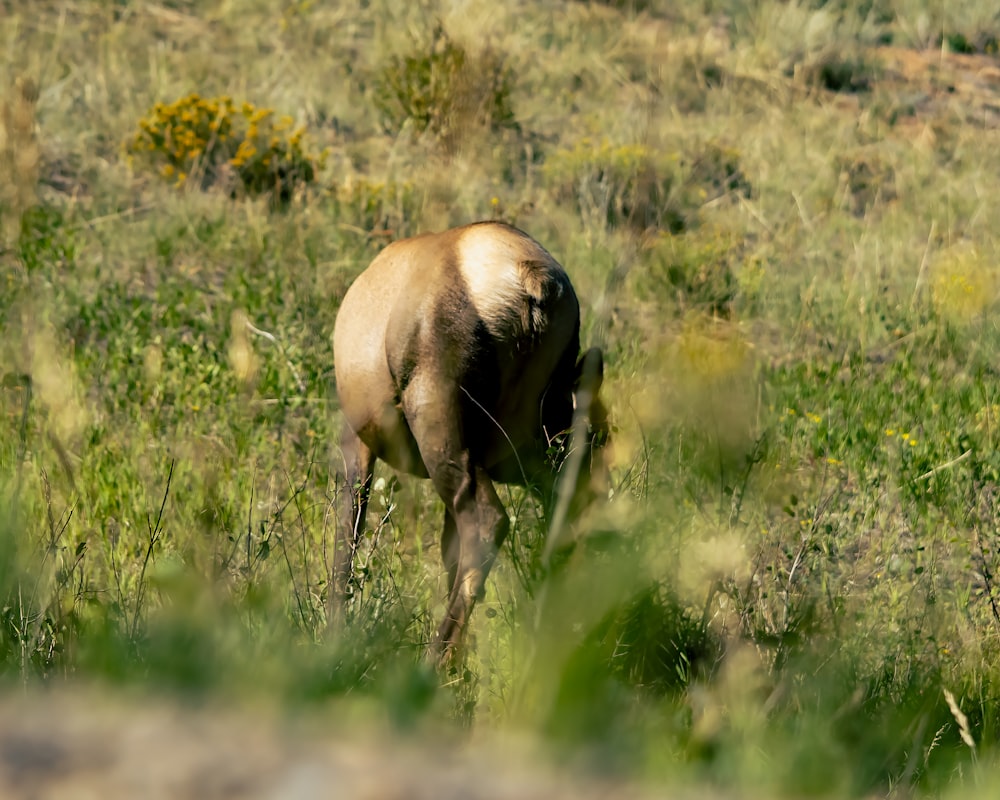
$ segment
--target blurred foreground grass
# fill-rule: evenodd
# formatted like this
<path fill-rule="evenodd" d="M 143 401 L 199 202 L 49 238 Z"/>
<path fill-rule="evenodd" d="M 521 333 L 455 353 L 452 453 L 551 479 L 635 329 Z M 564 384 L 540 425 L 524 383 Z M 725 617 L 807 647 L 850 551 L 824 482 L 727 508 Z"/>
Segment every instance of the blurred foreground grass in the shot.
<path fill-rule="evenodd" d="M 0 178 L 0 669 L 9 687 L 91 680 L 196 701 L 330 710 L 329 727 L 344 724 L 345 703 L 406 731 L 528 731 L 569 764 L 661 785 L 733 789 L 752 795 L 902 796 L 983 790 L 996 783 L 998 612 L 997 302 L 996 17 L 968 2 L 937 10 L 913 0 L 869 4 L 707 3 L 680 10 L 642 3 L 402 5 L 387 1 L 353 5 L 222 3 L 12 4 L 0 24 L 3 103 Z M 344 633 L 327 635 L 324 614 L 336 506 L 337 428 L 329 334 L 344 288 L 387 240 L 485 217 L 505 218 L 537 236 L 568 268 L 584 304 L 584 338 L 606 346 L 615 437 L 615 498 L 579 524 L 576 541 L 545 571 L 539 559 L 545 532 L 531 501 L 504 490 L 516 528 L 474 621 L 467 662 L 442 676 L 423 666 L 420 653 L 445 596 L 437 548 L 440 508 L 427 486 L 381 472 L 361 568 L 366 582 Z M 203 160 L 221 126 L 176 103 L 186 180 L 129 151 L 151 109 L 191 96 L 248 98 L 252 112 L 292 123 L 264 139 L 259 129 Z M 162 156 L 175 143 L 164 122 L 151 149 Z M 253 183 L 232 176 L 253 158 Z"/>

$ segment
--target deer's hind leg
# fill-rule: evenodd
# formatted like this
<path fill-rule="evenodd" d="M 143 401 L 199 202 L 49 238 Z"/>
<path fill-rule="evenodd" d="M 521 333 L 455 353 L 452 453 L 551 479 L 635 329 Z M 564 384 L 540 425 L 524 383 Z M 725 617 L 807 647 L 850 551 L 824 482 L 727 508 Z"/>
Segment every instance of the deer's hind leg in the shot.
<path fill-rule="evenodd" d="M 437 472 L 441 485 L 451 499 L 452 511 L 457 541 L 448 551 L 452 562 L 448 564 L 450 589 L 446 612 L 435 637 L 432 647 L 433 654 L 440 659 L 457 647 L 476 603 L 483 595 L 485 583 L 508 529 L 508 517 L 485 470 L 469 463 L 466 453 L 458 462 L 459 471 L 451 464 Z"/>
<path fill-rule="evenodd" d="M 423 376 L 412 380 L 403 399 L 408 421 L 430 478 L 446 509 L 445 523 L 442 538 L 442 555 L 449 574 L 449 594 L 446 613 L 431 646 L 431 655 L 442 661 L 457 647 L 477 599 L 481 596 L 486 580 L 509 525 L 506 512 L 485 469 L 476 464 L 464 435 L 461 404 L 455 382 Z"/>

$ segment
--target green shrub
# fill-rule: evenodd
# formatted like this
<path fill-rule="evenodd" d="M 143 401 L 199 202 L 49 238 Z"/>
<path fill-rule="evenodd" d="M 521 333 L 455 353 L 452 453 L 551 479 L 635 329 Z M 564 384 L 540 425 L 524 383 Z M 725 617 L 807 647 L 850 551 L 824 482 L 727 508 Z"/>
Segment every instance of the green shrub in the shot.
<path fill-rule="evenodd" d="M 625 13 L 638 13 L 644 11 L 652 11 L 655 4 L 650 0 L 591 0 L 594 4 L 603 5 Z"/>
<path fill-rule="evenodd" d="M 586 136 L 569 149 L 558 151 L 548 158 L 544 166 L 545 182 L 558 201 L 572 203 L 584 218 L 602 220 L 609 228 L 626 227 L 639 231 L 661 228 L 674 234 L 686 230 L 699 207 L 731 192 L 750 196 L 751 187 L 741 170 L 737 151 L 710 142 L 701 145 L 688 154 L 675 152 L 663 155 L 642 144 L 613 145 L 605 139 L 597 142 Z"/>
<path fill-rule="evenodd" d="M 519 128 L 510 101 L 515 76 L 501 56 L 487 48 L 473 55 L 450 37 L 439 23 L 432 32 L 430 42 L 409 55 L 393 58 L 379 70 L 375 80 L 373 101 L 388 131 L 398 131 L 408 124 L 418 133 L 426 132 L 438 138 L 449 152 L 456 150 L 461 136 L 471 128 L 483 128 L 493 131 Z"/>
<path fill-rule="evenodd" d="M 678 201 L 676 157 L 660 158 L 643 144 L 613 145 L 606 140 L 594 141 L 588 137 L 579 140 L 572 148 L 555 152 L 544 164 L 544 179 L 558 201 L 572 203 L 583 217 L 599 220 L 611 227 L 626 226 L 640 231 L 656 226 L 679 232 L 685 227 L 683 211 Z"/>
<path fill-rule="evenodd" d="M 863 217 L 880 205 L 896 198 L 895 169 L 876 156 L 862 152 L 842 155 L 835 157 L 835 166 L 839 169 L 841 187 L 845 203 L 853 214 L 859 218 Z"/>
<path fill-rule="evenodd" d="M 698 50 L 682 55 L 672 68 L 664 70 L 657 75 L 652 87 L 657 93 L 661 93 L 678 111 L 686 114 L 706 112 L 710 93 L 725 85 L 732 77 L 720 61 L 718 55 L 709 51 Z"/>
<path fill-rule="evenodd" d="M 337 189 L 336 196 L 338 215 L 344 222 L 358 227 L 368 232 L 390 232 L 395 239 L 407 235 L 408 227 L 414 219 L 418 218 L 420 209 L 420 198 L 413 184 L 407 181 L 399 182 L 392 181 L 378 182 L 365 179 L 357 179 L 346 182 Z"/>
<path fill-rule="evenodd" d="M 49 206 L 38 205 L 24 211 L 21 221 L 21 227 L 17 251 L 21 263 L 29 273 L 53 266 L 63 270 L 72 265 L 75 258 L 75 233 L 59 209 Z"/>
<path fill-rule="evenodd" d="M 968 54 L 981 53 L 995 55 L 1000 51 L 1000 41 L 996 32 L 979 31 L 970 37 L 961 32 L 944 33 L 938 45 L 944 44 L 950 52 Z"/>
<path fill-rule="evenodd" d="M 304 147 L 305 126 L 294 127 L 292 117 L 284 116 L 275 121 L 273 110 L 244 102 L 238 107 L 228 95 L 207 99 L 193 93 L 170 104 L 157 103 L 148 115 L 139 122 L 139 130 L 128 146 L 131 152 L 158 166 L 161 177 L 180 186 L 196 180 L 202 188 L 220 183 L 234 193 L 241 191 L 249 195 L 257 195 L 270 192 L 276 201 L 287 202 L 297 188 L 313 182 L 325 159 L 325 154 L 314 154 Z"/>
<path fill-rule="evenodd" d="M 695 201 L 710 202 L 728 193 L 748 198 L 752 196 L 753 190 L 752 185 L 744 173 L 740 162 L 741 154 L 737 149 L 711 141 L 700 144 L 696 149 L 680 160 L 687 189 L 693 193 Z"/>
<path fill-rule="evenodd" d="M 877 78 L 880 70 L 877 64 L 861 51 L 845 52 L 841 48 L 831 47 L 820 52 L 803 56 L 801 60 L 795 60 L 786 66 L 786 73 L 804 84 L 834 92 L 850 94 L 868 92 Z"/>
<path fill-rule="evenodd" d="M 742 248 L 734 233 L 715 227 L 708 227 L 673 235 L 661 234 L 651 246 L 648 255 L 649 267 L 638 276 L 645 288 L 659 298 L 674 301 L 684 309 L 694 309 L 727 317 L 739 288 L 735 273 L 742 256 Z"/>
<path fill-rule="evenodd" d="M 610 648 L 609 666 L 611 671 L 626 683 L 659 693 L 675 691 L 686 687 L 696 672 L 707 672 L 711 661 L 718 656 L 718 644 L 700 619 L 672 595 L 665 583 L 657 583 L 640 592 L 626 604 L 614 610 L 600 630 L 595 631 L 595 637 Z"/>

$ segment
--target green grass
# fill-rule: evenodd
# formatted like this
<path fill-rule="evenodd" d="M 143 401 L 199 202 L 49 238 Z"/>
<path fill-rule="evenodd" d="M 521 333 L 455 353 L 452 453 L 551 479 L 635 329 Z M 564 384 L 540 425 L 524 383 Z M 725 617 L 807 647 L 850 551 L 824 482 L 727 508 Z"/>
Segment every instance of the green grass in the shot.
<path fill-rule="evenodd" d="M 291 708 L 352 701 L 406 729 L 428 724 L 536 733 L 559 759 L 640 780 L 769 796 L 954 796 L 997 784 L 1000 640 L 997 267 L 997 130 L 974 96 L 908 107 L 873 46 L 949 45 L 988 52 L 1000 22 L 973 3 L 943 9 L 905 0 L 860 4 L 714 2 L 680 10 L 651 3 L 469 4 L 462 13 L 429 2 L 416 9 L 383 0 L 349 10 L 317 4 L 128 3 L 16 4 L 0 24 L 0 88 L 7 101 L 0 151 L 0 260 L 0 673 L 9 685 L 85 679 L 244 704 L 264 696 Z M 342 634 L 327 632 L 325 606 L 336 514 L 339 423 L 329 336 L 345 288 L 387 241 L 491 216 L 529 230 L 568 267 L 582 300 L 584 339 L 605 346 L 616 461 L 614 501 L 579 522 L 576 544 L 543 565 L 544 526 L 534 505 L 518 491 L 501 489 L 516 525 L 473 621 L 466 663 L 437 675 L 420 658 L 445 601 L 437 542 L 442 508 L 427 485 L 380 471 L 360 567 L 367 581 Z M 303 152 L 328 154 L 284 202 L 169 179 L 128 151 L 143 116 L 189 94 L 238 97 L 305 126 Z M 475 63 L 484 72 L 479 93 L 448 71 L 453 63 Z M 38 85 L 37 105 L 13 80 L 24 74 Z"/>

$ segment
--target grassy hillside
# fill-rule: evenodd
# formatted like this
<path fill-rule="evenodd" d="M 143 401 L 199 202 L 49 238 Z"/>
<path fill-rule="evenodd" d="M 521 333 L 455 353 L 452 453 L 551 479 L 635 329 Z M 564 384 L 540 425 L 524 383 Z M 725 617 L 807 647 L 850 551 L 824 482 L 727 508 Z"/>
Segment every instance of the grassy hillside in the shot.
<path fill-rule="evenodd" d="M 266 699 L 288 709 L 331 707 L 330 726 L 354 713 L 388 719 L 403 730 L 528 731 L 571 762 L 639 780 L 767 795 L 898 796 L 963 792 L 995 783 L 1000 727 L 1000 596 L 998 293 L 1000 178 L 1000 15 L 978 2 L 510 2 L 75 2 L 0 3 L 0 671 L 10 687 L 84 679 L 236 704 Z M 614 498 L 583 520 L 551 570 L 540 559 L 546 530 L 531 500 L 502 489 L 515 525 L 473 622 L 466 663 L 436 675 L 420 659 L 445 597 L 437 540 L 442 508 L 427 485 L 380 471 L 359 573 L 365 580 L 344 632 L 328 634 L 324 609 L 336 514 L 339 423 L 329 336 L 344 289 L 387 241 L 482 218 L 502 218 L 532 233 L 568 268 L 582 301 L 585 342 L 605 347 L 614 438 Z"/>

